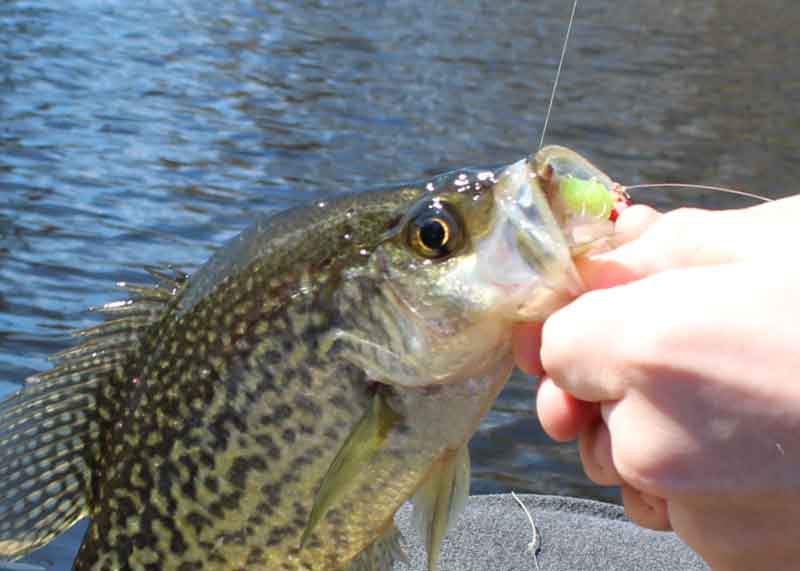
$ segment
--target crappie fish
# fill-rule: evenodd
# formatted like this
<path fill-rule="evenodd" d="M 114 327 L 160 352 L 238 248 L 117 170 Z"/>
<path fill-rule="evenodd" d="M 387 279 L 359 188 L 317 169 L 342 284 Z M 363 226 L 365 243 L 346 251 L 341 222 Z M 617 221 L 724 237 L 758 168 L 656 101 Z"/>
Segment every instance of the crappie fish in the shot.
<path fill-rule="evenodd" d="M 92 520 L 73 567 L 76 571 L 309 570 L 389 570 L 400 551 L 393 516 L 403 502 L 413 497 L 419 530 L 427 544 L 430 569 L 435 569 L 441 540 L 466 500 L 469 484 L 468 441 L 512 370 L 510 332 L 513 321 L 542 319 L 581 290 L 571 253 L 576 244 L 567 230 L 580 216 L 564 207 L 552 172 L 553 156 L 569 157 L 568 167 L 589 165 L 576 155 L 549 147 L 535 157 L 492 171 L 460 170 L 425 182 L 346 195 L 262 218 L 225 246 L 192 276 L 150 270 L 160 283 L 152 286 L 126 286 L 134 298 L 102 307 L 109 316 L 104 324 L 77 333 L 83 343 L 58 355 L 58 366 L 29 380 L 24 389 L 0 404 L 0 558 L 14 559 L 43 544 L 87 515 Z M 603 175 L 589 164 L 591 177 Z"/>

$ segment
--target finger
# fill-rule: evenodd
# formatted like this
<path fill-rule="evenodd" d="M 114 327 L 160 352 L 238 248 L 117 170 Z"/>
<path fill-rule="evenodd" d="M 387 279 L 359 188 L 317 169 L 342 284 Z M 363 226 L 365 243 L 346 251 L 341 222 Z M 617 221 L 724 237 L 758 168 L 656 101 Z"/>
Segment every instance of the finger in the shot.
<path fill-rule="evenodd" d="M 512 330 L 512 346 L 515 363 L 521 370 L 530 375 L 541 376 L 543 372 L 540 357 L 541 333 L 542 323 L 516 323 Z"/>
<path fill-rule="evenodd" d="M 662 498 L 642 492 L 628 485 L 623 484 L 622 489 L 622 496 L 626 514 L 628 518 L 639 526 L 660 531 L 664 531 L 671 530 L 671 526 L 668 511 L 667 502 Z"/>
<path fill-rule="evenodd" d="M 538 417 L 546 433 L 556 441 L 563 442 L 574 440 L 578 435 L 588 427 L 591 422 L 599 417 L 600 413 L 598 404 L 579 401 L 558 387 L 548 378 L 543 378 L 539 385 L 536 403 Z"/>
<path fill-rule="evenodd" d="M 621 264 L 612 257 L 608 259 L 597 256 L 576 258 L 575 263 L 583 282 L 588 289 L 601 289 L 629 282 L 638 275 L 626 266 Z M 643 205 L 635 205 L 623 210 L 615 224 L 615 232 L 612 238 L 612 245 L 617 248 L 632 241 L 637 239 L 657 221 L 662 215 L 650 207 Z"/>
<path fill-rule="evenodd" d="M 713 211 L 683 208 L 660 216 L 649 208 L 632 207 L 623 211 L 617 221 L 615 243 L 621 247 L 580 261 L 580 269 L 584 282 L 589 289 L 603 288 L 628 282 L 669 269 L 734 262 L 749 259 L 760 259 L 766 256 L 778 257 L 794 253 L 794 246 L 800 238 L 800 226 L 793 223 L 800 214 L 800 195 L 748 208 L 722 211 Z"/>
<path fill-rule="evenodd" d="M 748 210 L 730 211 L 709 211 L 694 209 L 680 209 L 648 220 L 646 212 L 633 213 L 631 222 L 623 221 L 623 240 L 641 231 L 640 235 L 624 243 L 617 249 L 590 257 L 581 263 L 583 281 L 589 289 L 605 288 L 643 278 L 669 269 L 684 268 L 703 265 L 713 265 L 740 261 L 749 255 L 754 238 L 747 228 L 755 223 L 756 217 Z M 640 217 L 645 220 L 633 219 Z"/>
<path fill-rule="evenodd" d="M 621 286 L 617 288 L 589 292 L 553 314 L 545 321 L 541 334 L 541 362 L 544 369 L 557 385 L 580 400 L 594 402 L 619 400 L 624 394 L 624 385 L 620 376 L 620 334 L 625 334 L 636 325 L 625 321 L 626 305 L 632 302 L 620 290 L 629 286 Z"/>
<path fill-rule="evenodd" d="M 623 481 L 616 469 L 613 462 L 611 436 L 605 423 L 598 417 L 590 423 L 588 427 L 580 433 L 579 446 L 581 461 L 588 477 L 597 484 L 607 486 L 621 484 Z"/>

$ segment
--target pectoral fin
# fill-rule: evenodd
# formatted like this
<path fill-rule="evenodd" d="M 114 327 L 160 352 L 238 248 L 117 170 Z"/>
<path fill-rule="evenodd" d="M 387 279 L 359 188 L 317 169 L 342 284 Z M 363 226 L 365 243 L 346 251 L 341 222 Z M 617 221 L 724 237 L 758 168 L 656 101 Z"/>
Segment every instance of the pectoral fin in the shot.
<path fill-rule="evenodd" d="M 388 404 L 384 396 L 378 391 L 373 398 L 372 404 L 355 426 L 332 462 L 319 487 L 309 519 L 301 540 L 301 547 L 305 545 L 321 519 L 335 503 L 336 499 L 341 497 L 348 491 L 352 482 L 356 481 L 356 476 L 383 445 L 390 431 L 400 421 L 400 417 Z"/>
<path fill-rule="evenodd" d="M 469 494 L 470 470 L 470 461 L 468 447 L 465 443 L 459 450 L 448 453 L 431 471 L 430 475 L 417 491 L 413 499 L 415 527 L 425 540 L 428 559 L 428 571 L 436 571 L 442 540 L 464 508 Z"/>

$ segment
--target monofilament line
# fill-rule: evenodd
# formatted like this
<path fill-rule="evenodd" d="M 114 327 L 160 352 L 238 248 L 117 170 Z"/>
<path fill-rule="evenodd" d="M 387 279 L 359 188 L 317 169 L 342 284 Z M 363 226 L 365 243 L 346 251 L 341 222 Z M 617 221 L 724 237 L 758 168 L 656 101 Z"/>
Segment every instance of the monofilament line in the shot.
<path fill-rule="evenodd" d="M 626 192 L 642 189 L 652 189 L 675 190 L 689 189 L 694 190 L 706 190 L 715 192 L 719 192 L 746 197 L 766 202 L 772 202 L 773 199 L 760 195 L 740 190 L 723 187 L 707 185 L 697 184 L 669 183 L 650 183 L 646 184 L 640 184 L 623 187 Z"/>
<path fill-rule="evenodd" d="M 539 571 L 539 567 L 537 555 L 541 547 L 541 537 L 535 524 L 531 514 L 524 504 L 512 490 L 511 494 L 513 498 L 523 510 L 529 521 L 532 532 L 532 538 L 527 547 L 527 552 L 533 555 L 535 567 L 536 571 Z"/>
<path fill-rule="evenodd" d="M 578 0 L 574 0 L 573 6 L 566 33 L 559 62 L 556 73 L 555 79 L 551 93 L 539 145 L 539 149 L 542 148 L 550 117 L 561 73 L 574 20 L 578 3 Z"/>

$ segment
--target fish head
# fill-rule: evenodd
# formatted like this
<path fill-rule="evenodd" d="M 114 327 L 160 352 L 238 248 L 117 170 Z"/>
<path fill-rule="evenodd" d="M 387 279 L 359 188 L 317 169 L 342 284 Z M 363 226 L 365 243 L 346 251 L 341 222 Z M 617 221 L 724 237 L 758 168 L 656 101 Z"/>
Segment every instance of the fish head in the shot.
<path fill-rule="evenodd" d="M 558 204 L 559 191 L 547 193 L 533 157 L 496 170 L 454 172 L 428 182 L 418 196 L 397 213 L 372 254 L 367 270 L 350 273 L 353 279 L 367 275 L 381 286 L 382 326 L 394 332 L 380 351 L 373 346 L 382 337 L 366 329 L 361 347 L 370 354 L 362 360 L 363 365 L 370 359 L 374 377 L 381 382 L 408 386 L 449 382 L 488 367 L 509 347 L 511 324 L 516 321 L 540 321 L 581 293 L 582 285 L 572 257 L 571 245 L 561 226 L 565 219 L 556 216 L 550 204 Z"/>
<path fill-rule="evenodd" d="M 320 485 L 304 538 L 326 533 L 325 513 L 347 513 L 346 522 L 352 538 L 361 533 L 367 542 L 375 538 L 370 530 L 382 529 L 401 503 L 412 496 L 421 534 L 426 540 L 430 569 L 434 569 L 441 539 L 463 505 L 469 486 L 467 443 L 512 371 L 511 332 L 514 321 L 540 321 L 581 293 L 583 287 L 573 260 L 574 239 L 565 232 L 579 215 L 567 208 L 560 174 L 572 163 L 550 162 L 561 154 L 534 156 L 495 170 L 457 171 L 421 183 L 368 196 L 376 204 L 394 204 L 392 211 L 381 210 L 380 225 L 375 217 L 359 221 L 359 228 L 371 227 L 373 239 L 365 238 L 362 264 L 347 264 L 330 304 L 338 309 L 336 357 L 352 362 L 372 384 L 375 398 L 342 445 Z M 372 500 L 361 510 L 352 507 L 363 503 L 364 496 Z"/>

